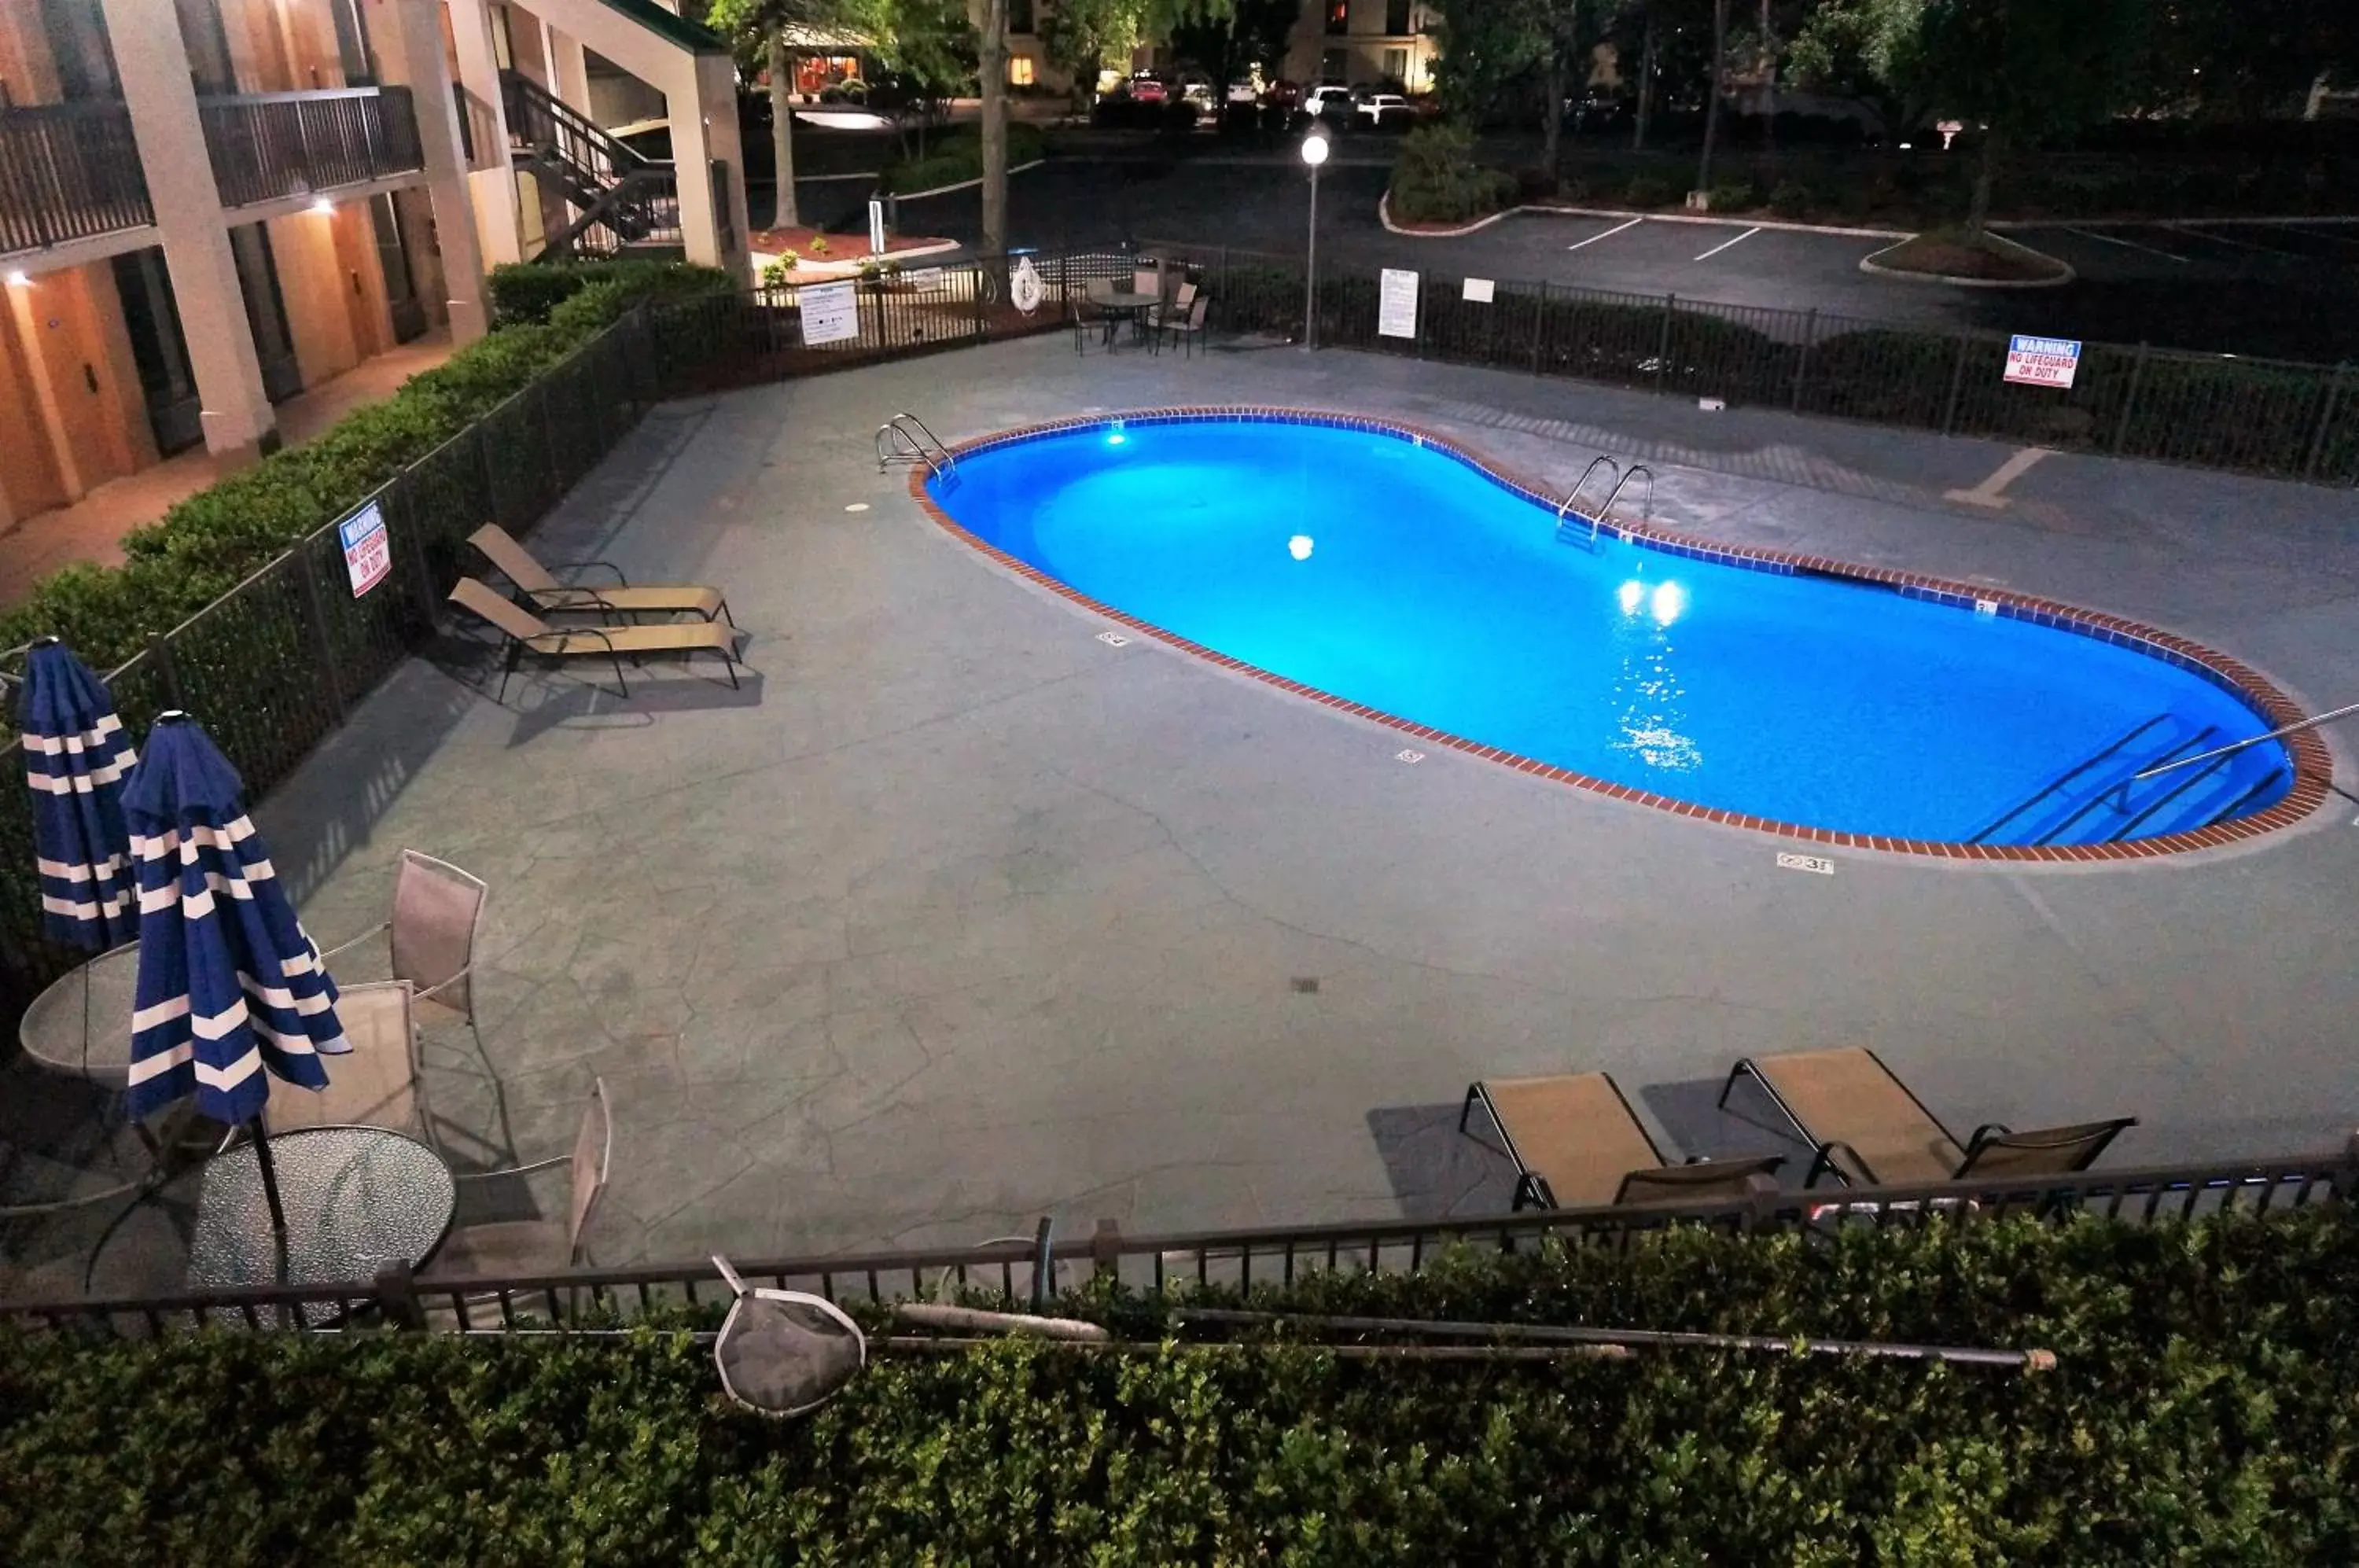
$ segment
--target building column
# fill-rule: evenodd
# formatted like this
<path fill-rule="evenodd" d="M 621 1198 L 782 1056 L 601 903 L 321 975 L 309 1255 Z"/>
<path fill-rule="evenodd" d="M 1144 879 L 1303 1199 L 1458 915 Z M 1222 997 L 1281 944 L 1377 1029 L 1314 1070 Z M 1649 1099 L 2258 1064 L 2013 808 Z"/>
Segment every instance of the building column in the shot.
<path fill-rule="evenodd" d="M 411 91 L 433 219 L 436 247 L 447 300 L 449 328 L 453 344 L 461 347 L 483 336 L 489 324 L 484 292 L 484 259 L 475 226 L 475 212 L 461 136 L 459 94 L 449 74 L 440 29 L 441 0 L 386 0 L 375 10 L 392 10 L 392 37 L 377 34 L 382 64 Z"/>
<path fill-rule="evenodd" d="M 590 99 L 584 46 L 576 38 L 543 20 L 543 45 L 548 61 L 549 79 L 548 85 L 552 94 L 584 116 L 592 118 Z"/>
<path fill-rule="evenodd" d="M 491 165 L 468 175 L 483 258 L 493 264 L 518 262 L 524 258 L 516 177 L 509 155 L 509 140 L 488 5 L 482 0 L 449 0 L 448 5 L 461 89 L 485 110 L 484 134 L 491 146 L 478 147 L 479 161 Z M 437 228 L 443 226 L 438 206 Z"/>
<path fill-rule="evenodd" d="M 664 86 L 679 190 L 680 221 L 687 260 L 727 270 L 741 288 L 752 285 L 743 156 L 737 120 L 734 61 L 725 54 L 695 54 Z M 727 164 L 724 209 L 715 212 L 712 166 L 715 160 Z"/>
<path fill-rule="evenodd" d="M 201 406 L 201 418 L 207 449 L 225 467 L 239 466 L 277 447 L 278 437 L 247 321 L 243 291 L 204 138 L 188 60 L 173 0 L 101 0 L 183 330 L 184 340 Z"/>

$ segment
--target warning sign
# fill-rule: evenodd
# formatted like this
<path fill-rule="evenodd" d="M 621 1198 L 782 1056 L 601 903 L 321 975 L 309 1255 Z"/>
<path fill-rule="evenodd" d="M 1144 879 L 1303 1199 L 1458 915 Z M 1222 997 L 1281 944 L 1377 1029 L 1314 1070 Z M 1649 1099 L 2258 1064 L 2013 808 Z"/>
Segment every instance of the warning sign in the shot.
<path fill-rule="evenodd" d="M 2060 388 L 2072 387 L 2082 345 L 2081 341 L 2012 334 L 2004 374 L 2005 382 Z"/>
<path fill-rule="evenodd" d="M 386 526 L 379 505 L 372 500 L 337 525 L 353 597 L 358 599 L 387 576 L 390 571 L 390 547 Z"/>

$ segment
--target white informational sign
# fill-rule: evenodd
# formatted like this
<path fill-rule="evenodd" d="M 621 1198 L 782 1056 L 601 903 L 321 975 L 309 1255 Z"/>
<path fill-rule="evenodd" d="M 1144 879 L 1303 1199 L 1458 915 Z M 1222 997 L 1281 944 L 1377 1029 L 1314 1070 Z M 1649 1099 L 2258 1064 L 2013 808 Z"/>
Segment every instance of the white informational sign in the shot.
<path fill-rule="evenodd" d="M 1043 294 L 1043 284 L 1028 256 L 1020 259 L 1011 278 L 1010 299 L 1020 313 L 1029 316 L 1040 306 Z"/>
<path fill-rule="evenodd" d="M 872 198 L 868 203 L 868 229 L 871 255 L 884 255 L 886 245 L 885 214 L 885 204 L 881 199 Z"/>
<path fill-rule="evenodd" d="M 386 525 L 378 504 L 373 500 L 337 525 L 353 598 L 362 596 L 390 574 L 390 545 Z"/>
<path fill-rule="evenodd" d="M 1413 270 L 1386 268 L 1382 270 L 1377 329 L 1380 335 L 1414 339 L 1417 335 L 1419 274 Z"/>
<path fill-rule="evenodd" d="M 855 283 L 847 281 L 827 285 L 805 287 L 799 290 L 803 338 L 807 347 L 855 339 L 860 335 Z"/>
<path fill-rule="evenodd" d="M 1469 277 L 1462 281 L 1462 299 L 1468 302 L 1492 303 L 1495 297 L 1494 280 Z"/>
<path fill-rule="evenodd" d="M 2005 382 L 2069 389 L 2073 384 L 2082 344 L 2079 341 L 2015 334 L 2010 339 L 2004 376 Z"/>
<path fill-rule="evenodd" d="M 943 287 L 944 276 L 940 267 L 930 267 L 904 273 L 902 281 L 913 289 L 920 291 L 935 290 Z"/>

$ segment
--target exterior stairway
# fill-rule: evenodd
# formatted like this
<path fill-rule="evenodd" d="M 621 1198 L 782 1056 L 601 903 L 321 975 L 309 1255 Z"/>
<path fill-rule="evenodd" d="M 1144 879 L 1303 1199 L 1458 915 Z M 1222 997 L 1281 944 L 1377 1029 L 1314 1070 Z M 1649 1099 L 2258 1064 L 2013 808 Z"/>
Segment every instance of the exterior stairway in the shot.
<path fill-rule="evenodd" d="M 504 69 L 499 79 L 514 166 L 560 193 L 563 202 L 549 204 L 549 225 L 538 260 L 558 262 L 587 256 L 636 256 L 676 257 L 683 254 L 677 176 L 673 164 L 647 158 L 518 71 Z"/>

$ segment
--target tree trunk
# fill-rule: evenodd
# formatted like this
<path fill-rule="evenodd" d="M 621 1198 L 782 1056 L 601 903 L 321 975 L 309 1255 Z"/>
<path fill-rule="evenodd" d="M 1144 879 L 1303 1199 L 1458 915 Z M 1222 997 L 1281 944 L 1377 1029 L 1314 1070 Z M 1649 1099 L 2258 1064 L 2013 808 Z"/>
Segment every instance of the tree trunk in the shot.
<path fill-rule="evenodd" d="M 1965 243 L 1979 247 L 1984 242 L 1996 172 L 2003 155 L 2002 136 L 1995 125 L 1985 129 L 1982 155 L 1975 174 L 1964 231 Z"/>
<path fill-rule="evenodd" d="M 1544 106 L 1542 163 L 1553 185 L 1559 171 L 1565 69 L 1560 56 L 1552 46 L 1546 71 L 1546 103 Z"/>
<path fill-rule="evenodd" d="M 774 123 L 772 133 L 777 182 L 772 225 L 782 228 L 799 225 L 792 145 L 792 99 L 791 63 L 782 31 L 773 31 L 768 45 L 769 95 Z"/>
<path fill-rule="evenodd" d="M 1008 0 L 977 0 L 981 115 L 983 254 L 987 257 L 1005 257 L 1008 241 L 1007 102 L 1006 81 Z"/>
<path fill-rule="evenodd" d="M 1644 150 L 1650 114 L 1658 50 L 1658 23 L 1654 8 L 1650 4 L 1646 11 L 1640 74 L 1635 117 L 1633 151 Z"/>
<path fill-rule="evenodd" d="M 1776 44 L 1772 33 L 1771 0 L 1761 0 L 1759 38 L 1763 128 L 1762 143 L 1766 153 L 1775 154 L 1775 117 L 1777 111 L 1777 82 Z"/>
<path fill-rule="evenodd" d="M 1712 183 L 1712 164 L 1725 70 L 1725 54 L 1729 0 L 1713 0 L 1713 43 L 1711 71 L 1707 93 L 1707 115 L 1696 188 L 1708 192 Z"/>

